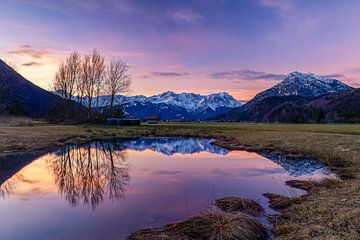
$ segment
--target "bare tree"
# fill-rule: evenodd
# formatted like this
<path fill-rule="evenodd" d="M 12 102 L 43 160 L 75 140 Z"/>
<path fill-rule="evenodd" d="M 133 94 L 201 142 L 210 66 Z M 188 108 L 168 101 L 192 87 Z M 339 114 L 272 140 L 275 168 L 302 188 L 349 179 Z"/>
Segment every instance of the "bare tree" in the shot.
<path fill-rule="evenodd" d="M 80 76 L 81 64 L 81 57 L 78 52 L 73 52 L 65 61 L 60 64 L 58 71 L 55 76 L 53 83 L 54 90 L 59 92 L 64 99 L 68 101 L 68 107 L 71 107 L 72 101 L 76 93 L 76 84 L 79 80 Z"/>
<path fill-rule="evenodd" d="M 86 106 L 88 109 L 88 120 L 98 120 L 105 117 L 108 112 L 95 112 L 91 109 L 94 107 L 99 107 L 99 95 L 106 94 L 110 96 L 109 106 L 110 114 L 113 114 L 114 102 L 115 96 L 117 94 L 129 91 L 131 83 L 131 76 L 129 72 L 129 67 L 125 62 L 120 60 L 111 62 L 108 66 L 106 66 L 104 57 L 95 49 L 82 57 L 79 53 L 74 52 L 63 62 L 59 66 L 58 71 L 53 82 L 53 86 L 55 90 L 60 92 L 62 97 L 69 103 L 66 107 L 67 114 L 73 108 L 72 104 L 75 97 L 80 104 L 83 104 L 83 99 L 86 99 Z"/>
<path fill-rule="evenodd" d="M 86 54 L 84 59 L 83 68 L 83 69 L 85 92 L 88 98 L 88 108 L 91 109 L 92 105 L 93 98 L 97 96 L 100 94 L 101 84 L 104 78 L 105 70 L 105 58 L 99 54 L 99 52 L 95 49 L 94 49 L 91 54 Z"/>
<path fill-rule="evenodd" d="M 110 108 L 110 112 L 113 113 L 114 97 L 115 99 L 116 94 L 118 94 L 123 93 L 129 91 L 131 83 L 131 76 L 129 72 L 129 66 L 123 61 L 119 60 L 117 61 L 112 61 L 108 67 L 107 66 L 106 77 L 104 83 L 104 90 L 106 94 L 110 96 L 110 103 L 109 101 Z"/>
<path fill-rule="evenodd" d="M 71 99 L 73 99 L 73 98 L 77 92 L 77 84 L 79 81 L 81 74 L 81 57 L 79 53 L 78 52 L 74 52 L 67 58 L 66 63 L 67 76 L 69 84 L 69 94 Z"/>
<path fill-rule="evenodd" d="M 91 110 L 94 97 L 99 96 L 101 91 L 102 82 L 104 78 L 105 70 L 105 58 L 99 54 L 95 48 L 90 54 L 86 54 L 83 61 L 82 68 L 82 78 L 86 95 L 88 99 L 88 106 L 90 117 L 91 115 Z"/>
<path fill-rule="evenodd" d="M 85 86 L 84 81 L 82 76 L 83 72 L 82 74 L 83 68 L 82 70 L 83 64 L 83 62 L 81 62 L 80 65 L 80 75 L 77 79 L 75 83 L 76 92 L 77 98 L 77 102 L 81 104 L 83 104 L 83 98 L 85 94 Z"/>
<path fill-rule="evenodd" d="M 88 98 L 88 103 L 89 109 L 91 108 L 91 104 L 93 92 L 93 90 L 91 87 L 91 82 L 90 84 L 91 76 L 91 57 L 89 54 L 85 54 L 83 59 L 81 73 L 81 83 L 79 84 L 82 84 L 83 94 L 87 96 Z"/>

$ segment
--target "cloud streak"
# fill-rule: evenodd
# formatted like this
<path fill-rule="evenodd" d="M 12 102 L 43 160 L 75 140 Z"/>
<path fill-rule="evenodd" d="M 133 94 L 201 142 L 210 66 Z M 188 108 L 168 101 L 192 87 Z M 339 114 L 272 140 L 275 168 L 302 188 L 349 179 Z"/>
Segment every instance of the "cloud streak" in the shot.
<path fill-rule="evenodd" d="M 210 78 L 219 79 L 240 80 L 275 80 L 279 81 L 284 79 L 287 76 L 283 74 L 279 74 L 267 73 L 261 71 L 245 70 L 234 70 L 232 71 L 214 72 L 209 75 Z"/>
<path fill-rule="evenodd" d="M 26 67 L 35 66 L 39 66 L 43 64 L 36 62 L 33 61 L 31 62 L 22 63 L 21 65 Z"/>
<path fill-rule="evenodd" d="M 43 49 L 36 49 L 30 45 L 20 45 L 15 49 L 7 52 L 7 54 L 11 55 L 22 56 L 29 56 L 33 58 L 40 59 L 46 56 L 50 55 L 50 54 L 47 50 Z"/>
<path fill-rule="evenodd" d="M 320 75 L 320 77 L 335 79 L 347 79 L 345 75 L 337 73 L 337 74 Z"/>
<path fill-rule="evenodd" d="M 149 78 L 151 76 L 158 77 L 180 77 L 185 76 L 190 74 L 187 72 L 152 72 L 151 71 L 150 76 L 144 76 L 147 78 Z"/>
<path fill-rule="evenodd" d="M 234 70 L 232 71 L 214 72 L 209 75 L 210 78 L 219 79 L 240 80 L 267 80 L 280 81 L 284 80 L 287 76 L 286 74 L 280 74 L 268 73 L 260 71 L 246 70 Z M 319 77 L 335 79 L 339 79 L 346 80 L 347 78 L 346 76 L 340 73 L 334 73 L 336 74 L 319 75 Z"/>
<path fill-rule="evenodd" d="M 178 11 L 174 13 L 173 13 L 172 17 L 175 21 L 180 23 L 182 22 L 189 23 L 193 23 L 199 21 L 201 18 L 202 20 L 202 15 L 199 14 L 191 11 Z"/>
<path fill-rule="evenodd" d="M 357 68 L 352 68 L 347 70 L 346 72 L 349 73 L 355 74 L 353 73 L 357 74 L 355 73 L 360 73 L 360 67 L 355 67 Z"/>

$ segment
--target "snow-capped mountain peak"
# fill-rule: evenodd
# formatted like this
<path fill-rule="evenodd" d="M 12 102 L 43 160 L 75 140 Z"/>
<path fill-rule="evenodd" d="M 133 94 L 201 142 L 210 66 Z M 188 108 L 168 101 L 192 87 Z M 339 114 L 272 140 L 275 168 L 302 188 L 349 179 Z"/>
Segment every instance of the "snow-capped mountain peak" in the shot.
<path fill-rule="evenodd" d="M 142 95 L 134 96 L 130 96 L 116 95 L 114 101 L 114 105 L 123 105 L 127 113 L 132 117 L 140 118 L 142 119 L 152 115 L 158 115 L 165 120 L 197 120 L 206 119 L 215 115 L 227 112 L 234 108 L 241 106 L 241 103 L 226 92 L 216 93 L 208 95 L 203 95 L 192 93 L 176 93 L 171 91 L 167 91 L 160 94 L 148 97 Z M 101 96 L 97 99 L 93 99 L 93 107 L 104 107 L 108 105 L 109 101 L 109 96 Z M 87 100 L 85 97 L 83 103 L 87 104 Z"/>
<path fill-rule="evenodd" d="M 256 95 L 254 100 L 261 99 L 272 96 L 288 96 L 295 95 L 293 96 L 311 97 L 315 97 L 327 94 L 347 91 L 353 89 L 353 88 L 334 78 L 329 78 L 325 76 L 318 76 L 312 73 L 303 73 L 295 71 L 287 75 L 287 76 L 283 81 L 277 84 L 273 87 Z"/>

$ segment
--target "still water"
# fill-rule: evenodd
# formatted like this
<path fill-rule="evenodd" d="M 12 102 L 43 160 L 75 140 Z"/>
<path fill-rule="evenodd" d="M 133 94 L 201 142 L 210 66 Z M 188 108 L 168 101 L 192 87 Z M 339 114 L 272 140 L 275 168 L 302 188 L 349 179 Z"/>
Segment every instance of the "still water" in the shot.
<path fill-rule="evenodd" d="M 11 156 L 0 160 L 0 240 L 37 239 L 125 239 L 128 234 L 137 230 L 150 227 L 158 227 L 168 223 L 184 219 L 210 209 L 215 199 L 227 196 L 240 196 L 255 199 L 269 210 L 267 201 L 261 194 L 268 192 L 290 195 L 300 195 L 302 191 L 293 189 L 285 185 L 286 181 L 292 179 L 320 179 L 330 174 L 329 169 L 313 160 L 292 161 L 273 155 L 261 155 L 244 151 L 230 151 L 212 144 L 212 140 L 207 139 L 163 138 L 149 138 L 145 139 L 114 140 L 67 147 L 51 153 L 42 155 L 36 153 Z"/>

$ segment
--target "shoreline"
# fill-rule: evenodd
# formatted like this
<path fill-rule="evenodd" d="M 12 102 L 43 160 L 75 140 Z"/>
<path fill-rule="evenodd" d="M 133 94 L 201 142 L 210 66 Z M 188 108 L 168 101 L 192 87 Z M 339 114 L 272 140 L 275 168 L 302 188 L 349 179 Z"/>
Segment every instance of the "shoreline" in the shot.
<path fill-rule="evenodd" d="M 12 154 L 18 154 L 35 151 L 45 153 L 60 147 L 68 145 L 85 143 L 91 141 L 115 138 L 150 137 L 203 137 L 215 139 L 215 144 L 230 150 L 243 150 L 255 152 L 267 152 L 285 155 L 295 159 L 310 155 L 306 145 L 303 153 L 296 151 L 291 152 L 289 148 L 282 148 L 283 142 L 274 143 L 278 136 L 282 136 L 286 133 L 290 134 L 290 139 L 301 136 L 298 131 L 287 132 L 280 130 L 246 129 L 237 129 L 237 125 L 203 125 L 193 126 L 189 124 L 165 125 L 122 128 L 113 128 L 98 126 L 62 126 L 50 125 L 30 127 L 18 127 L 0 128 L 0 136 L 7 135 L 6 142 L 3 137 L 0 143 L 0 157 Z M 281 214 L 270 219 L 274 222 L 274 232 L 276 239 L 292 239 L 305 227 L 311 227 L 304 232 L 308 236 L 313 235 L 313 223 L 306 224 L 306 216 L 310 216 L 328 221 L 328 214 L 332 215 L 334 211 L 339 212 L 333 207 L 348 208 L 348 201 L 339 201 L 336 191 L 350 192 L 360 184 L 357 179 L 358 165 L 349 170 L 346 160 L 342 161 L 338 159 L 329 157 L 317 159 L 336 171 L 343 180 L 339 182 L 319 184 L 301 183 L 291 187 L 305 188 L 307 193 L 299 199 L 287 199 L 274 196 L 269 201 L 281 202 Z M 338 137 L 355 139 L 354 145 L 359 138 L 350 129 L 349 134 L 344 134 L 344 129 L 339 129 L 340 134 L 330 131 L 314 131 L 317 136 L 310 132 L 306 133 L 316 139 L 320 137 L 329 138 L 333 141 Z M 357 236 L 355 230 L 353 231 L 350 223 L 350 232 L 346 227 L 341 234 L 352 234 L 348 236 Z M 25 133 L 33 133 L 18 141 L 16 135 L 19 131 Z M 316 231 L 319 236 L 329 233 L 319 231 L 327 226 L 320 223 Z M 323 204 L 322 212 L 318 212 L 321 201 L 326 195 L 329 201 Z M 263 142 L 253 146 L 251 144 L 252 140 L 262 140 Z M 354 203 L 359 200 L 356 194 L 353 198 Z M 357 213 L 359 209 L 355 206 L 351 208 Z M 328 156 L 320 151 L 313 155 L 322 154 Z M 244 135 L 251 137 L 248 138 L 240 138 Z M 47 137 L 37 138 L 38 135 Z M 256 135 L 255 139 L 249 138 Z M 349 154 L 349 149 L 344 155 Z M 295 142 L 300 144 L 300 140 Z M 356 147 L 354 153 L 357 154 Z M 240 128 L 244 126 L 239 124 Z M 336 232 L 330 233 L 336 235 Z"/>

